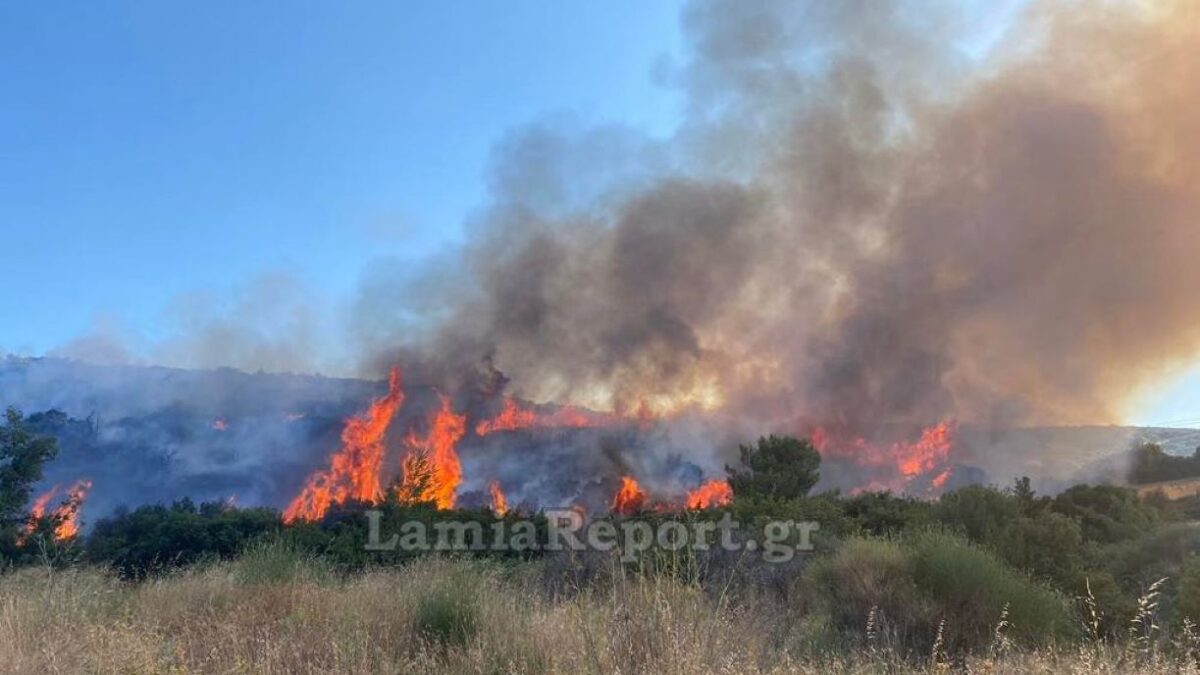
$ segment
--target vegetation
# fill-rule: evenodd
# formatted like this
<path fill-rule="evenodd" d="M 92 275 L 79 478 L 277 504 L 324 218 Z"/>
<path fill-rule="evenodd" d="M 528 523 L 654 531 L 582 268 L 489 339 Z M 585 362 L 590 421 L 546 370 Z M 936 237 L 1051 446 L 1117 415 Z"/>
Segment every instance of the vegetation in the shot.
<path fill-rule="evenodd" d="M 88 561 L 111 567 L 125 577 L 140 578 L 152 572 L 214 559 L 228 559 L 241 552 L 247 543 L 262 539 L 265 534 L 278 532 L 281 528 L 278 512 L 263 508 L 239 509 L 220 503 L 195 504 L 188 498 L 167 507 L 159 505 L 142 506 L 132 511 L 121 511 L 97 524 L 86 541 L 85 556 Z"/>
<path fill-rule="evenodd" d="M 855 671 L 869 668 L 911 673 L 971 662 L 998 673 L 1034 667 L 1085 672 L 1103 662 L 1126 671 L 1165 672 L 1166 664 L 1187 665 L 1200 647 L 1196 626 L 1200 611 L 1200 532 L 1191 520 L 1195 506 L 1114 486 L 1076 486 L 1054 496 L 1036 495 L 1025 478 L 1010 487 L 969 486 L 928 501 L 882 493 L 813 495 L 820 459 L 807 441 L 769 436 L 741 449 L 742 465 L 729 470 L 735 501 L 725 508 L 683 514 L 697 522 L 729 515 L 743 524 L 740 536 L 758 536 L 771 520 L 820 522 L 813 551 L 785 564 L 769 564 L 755 554 L 652 548 L 633 561 L 602 553 L 490 551 L 501 518 L 486 510 L 439 511 L 429 504 L 401 505 L 394 498 L 378 506 L 380 530 L 393 533 L 404 523 L 421 523 L 431 531 L 448 521 L 473 525 L 485 548 L 471 554 L 368 549 L 367 504 L 346 504 L 331 510 L 321 522 L 284 525 L 275 510 L 183 502 L 114 513 L 81 537 L 58 541 L 43 527 L 20 539 L 13 534 L 29 518 L 19 506 L 10 515 L 0 596 L 15 598 L 0 609 L 0 649 L 29 664 L 50 653 L 64 671 L 374 671 L 555 672 L 571 670 L 641 672 Z M 4 476 L 3 489 L 24 497 L 54 445 L 27 432 L 21 415 L 11 411 L 1 439 L 6 457 L 22 457 L 22 468 Z M 633 519 L 650 522 L 678 515 L 644 512 Z M 541 539 L 547 523 L 535 518 L 534 529 Z"/>
<path fill-rule="evenodd" d="M 826 621 L 804 605 L 757 593 L 734 599 L 673 578 L 620 574 L 605 585 L 570 593 L 549 594 L 544 584 L 545 563 L 524 564 L 515 569 L 492 562 L 427 559 L 327 580 L 313 559 L 282 546 L 271 559 L 295 558 L 285 567 L 293 573 L 267 582 L 247 579 L 239 561 L 196 566 L 138 583 L 128 583 L 95 568 L 25 568 L 0 577 L 0 652 L 6 656 L 0 670 L 22 673 L 537 673 L 836 673 L 1047 673 L 1164 675 L 1195 672 L 1194 638 L 1179 630 L 1172 639 L 1124 646 L 1089 638 L 1019 650 L 1011 643 L 1020 627 L 1001 610 L 992 620 L 987 646 L 973 654 L 955 654 L 945 637 L 959 630 L 953 619 L 933 621 L 927 649 L 914 653 L 895 637 L 891 614 L 846 628 L 849 647 L 820 642 Z M 855 540 L 852 553 L 839 553 L 838 564 L 867 563 L 905 564 L 904 555 L 879 541 Z"/>
<path fill-rule="evenodd" d="M 810 441 L 772 435 L 758 440 L 757 444 L 751 446 L 743 445 L 738 448 L 742 467 L 728 469 L 729 481 L 734 493 L 749 499 L 774 499 L 789 500 L 804 498 L 819 480 L 820 456 Z"/>
<path fill-rule="evenodd" d="M 1129 476 L 1131 483 L 1142 484 L 1190 478 L 1200 477 L 1200 448 L 1197 448 L 1191 456 L 1181 456 L 1169 455 L 1156 443 L 1146 443 L 1135 449 Z"/>
<path fill-rule="evenodd" d="M 32 486 L 41 479 L 44 464 L 55 456 L 58 445 L 53 437 L 36 435 L 27 428 L 23 414 L 11 407 L 5 411 L 4 424 L 0 428 L 0 557 L 12 558 L 17 555 L 19 534 L 29 519 L 26 509 L 31 496 Z"/>

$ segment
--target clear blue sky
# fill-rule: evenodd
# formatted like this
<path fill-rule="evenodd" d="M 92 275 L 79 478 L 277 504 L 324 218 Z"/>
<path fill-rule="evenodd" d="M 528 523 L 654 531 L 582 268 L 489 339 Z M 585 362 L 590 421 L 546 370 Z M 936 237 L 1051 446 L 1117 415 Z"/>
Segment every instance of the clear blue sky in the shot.
<path fill-rule="evenodd" d="M 579 115 L 584 122 L 620 122 L 657 134 L 669 133 L 677 118 L 678 97 L 652 80 L 655 61 L 679 50 L 678 2 L 622 0 L 601 3 L 505 2 L 311 2 L 261 3 L 219 0 L 195 3 L 116 2 L 6 3 L 0 9 L 0 271 L 0 351 L 41 354 L 86 331 L 96 316 L 115 316 L 132 329 L 151 335 L 166 303 L 181 292 L 203 289 L 219 292 L 269 270 L 288 272 L 332 293 L 349 292 L 366 262 L 378 255 L 417 256 L 456 236 L 464 214 L 482 202 L 489 149 L 509 128 L 553 114 Z"/>

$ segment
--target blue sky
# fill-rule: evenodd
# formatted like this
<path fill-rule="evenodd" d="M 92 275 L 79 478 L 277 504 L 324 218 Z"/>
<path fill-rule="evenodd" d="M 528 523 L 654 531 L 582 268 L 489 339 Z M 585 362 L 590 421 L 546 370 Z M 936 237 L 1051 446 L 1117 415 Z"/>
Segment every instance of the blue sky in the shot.
<path fill-rule="evenodd" d="M 611 0 L 605 3 L 499 2 L 248 3 L 222 0 L 202 3 L 6 3 L 0 10 L 0 279 L 0 353 L 43 354 L 86 332 L 101 317 L 153 340 L 172 299 L 197 290 L 222 294 L 266 272 L 285 273 L 334 296 L 351 294 L 366 263 L 379 256 L 417 259 L 458 238 L 463 217 L 483 201 L 489 150 L 509 129 L 552 115 L 578 116 L 582 122 L 619 122 L 654 135 L 667 136 L 678 122 L 679 97 L 654 81 L 655 64 L 680 55 L 679 1 Z M 1200 368 L 1145 396 L 1129 421 L 1199 424 Z"/>
<path fill-rule="evenodd" d="M 678 50 L 678 2 L 544 3 L 507 0 L 503 2 L 251 3 L 6 3 L 0 11 L 0 229 L 4 253 L 0 281 L 11 291 L 0 295 L 0 350 L 39 355 L 86 331 L 96 317 L 112 317 L 133 330 L 152 337 L 165 305 L 178 294 L 202 289 L 219 293 L 267 270 L 288 273 L 332 294 L 351 291 L 365 262 L 378 255 L 417 257 L 457 237 L 463 216 L 483 200 L 489 148 L 510 128 L 550 115 L 579 115 L 584 122 L 620 121 L 653 134 L 668 134 L 675 124 L 678 99 L 652 79 L 653 64 Z"/>

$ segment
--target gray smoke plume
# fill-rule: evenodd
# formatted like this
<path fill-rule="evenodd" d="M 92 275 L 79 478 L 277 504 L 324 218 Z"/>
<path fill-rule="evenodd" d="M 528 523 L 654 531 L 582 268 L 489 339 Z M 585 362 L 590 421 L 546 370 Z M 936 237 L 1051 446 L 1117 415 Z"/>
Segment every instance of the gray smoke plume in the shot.
<path fill-rule="evenodd" d="M 675 138 L 660 142 L 609 129 L 589 133 L 545 123 L 515 134 L 496 152 L 492 202 L 476 216 L 462 257 L 439 261 L 431 274 L 374 270 L 358 302 L 371 370 L 389 362 L 421 363 L 429 380 L 462 378 L 485 362 L 508 377 L 510 391 L 535 401 L 570 402 L 612 410 L 699 408 L 791 429 L 811 420 L 861 425 L 928 423 L 946 417 L 985 427 L 1113 422 L 1135 388 L 1200 348 L 1200 115 L 1200 3 L 1032 3 L 996 39 L 971 13 L 936 3 L 700 1 L 683 12 L 689 59 L 668 76 L 686 95 L 688 118 Z"/>

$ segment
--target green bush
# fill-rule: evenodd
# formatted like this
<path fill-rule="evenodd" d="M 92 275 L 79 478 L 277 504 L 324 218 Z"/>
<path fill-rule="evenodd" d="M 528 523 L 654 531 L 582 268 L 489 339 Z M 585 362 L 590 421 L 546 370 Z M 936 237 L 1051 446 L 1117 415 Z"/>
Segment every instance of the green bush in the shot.
<path fill-rule="evenodd" d="M 911 552 L 915 582 L 927 598 L 934 600 L 945 623 L 946 645 L 969 649 L 989 645 L 1002 614 L 1007 606 L 1011 636 L 1019 642 L 1031 645 L 1044 644 L 1056 638 L 1068 638 L 1076 635 L 1078 626 L 1065 599 L 1047 587 L 1033 581 L 1008 567 L 994 555 L 952 534 L 940 531 L 926 531 L 905 541 Z"/>
<path fill-rule="evenodd" d="M 414 630 L 425 639 L 437 644 L 462 646 L 467 643 L 475 634 L 479 621 L 479 611 L 475 598 L 475 586 L 470 583 L 454 583 L 455 579 L 421 591 L 414 610 Z"/>
<path fill-rule="evenodd" d="M 1016 572 L 992 554 L 951 533 L 935 530 L 918 533 L 897 540 L 852 538 L 832 554 L 814 560 L 805 574 L 806 588 L 813 598 L 813 610 L 827 618 L 829 626 L 840 633 L 840 643 L 859 641 L 866 637 L 868 622 L 878 642 L 901 652 L 926 653 L 934 640 L 940 623 L 944 620 L 944 647 L 951 651 L 987 648 L 1006 609 L 1010 637 L 1021 643 L 1034 646 L 1077 635 L 1077 623 L 1064 597 Z"/>
<path fill-rule="evenodd" d="M 1136 490 L 1113 486 L 1099 486 L 1077 485 L 1058 495 L 1053 501 L 1053 510 L 1080 521 L 1084 540 L 1106 543 L 1135 539 L 1157 526 L 1161 520 L 1161 514 L 1152 506 L 1139 499 Z"/>
<path fill-rule="evenodd" d="M 933 508 L 933 516 L 939 522 L 964 535 L 974 542 L 985 545 L 993 545 L 1003 540 L 1004 534 L 1022 515 L 1022 505 L 1015 496 L 992 486 L 975 485 L 962 488 L 944 495 Z"/>
<path fill-rule="evenodd" d="M 841 504 L 845 514 L 863 534 L 875 536 L 896 536 L 912 528 L 919 528 L 928 524 L 931 520 L 934 507 L 930 502 L 910 497 L 895 496 L 889 492 L 866 492 L 861 494 L 843 498 Z"/>
<path fill-rule="evenodd" d="M 1175 614 L 1176 622 L 1181 623 L 1184 618 L 1189 619 L 1193 625 L 1200 624 L 1200 557 L 1192 556 L 1185 563 L 1182 568 L 1179 580 L 1179 590 L 1176 602 Z"/>
<path fill-rule="evenodd" d="M 932 638 L 935 627 L 935 608 L 922 594 L 915 582 L 913 559 L 910 552 L 896 541 L 877 539 L 854 538 L 849 540 L 834 553 L 815 559 L 805 574 L 806 588 L 813 599 L 813 609 L 828 617 L 830 626 L 841 633 L 842 642 L 865 638 L 868 623 L 873 613 L 879 631 L 892 646 L 919 645 Z"/>
<path fill-rule="evenodd" d="M 756 445 L 739 445 L 740 467 L 726 467 L 735 497 L 773 498 L 786 500 L 804 498 L 819 479 L 820 455 L 808 439 L 798 439 L 794 437 L 772 435 L 759 438 Z"/>
<path fill-rule="evenodd" d="M 131 512 L 119 512 L 99 522 L 87 538 L 85 550 L 88 561 L 96 564 L 110 566 L 126 577 L 140 578 L 157 571 L 211 560 L 230 559 L 251 544 L 279 530 L 281 525 L 277 511 L 261 508 L 239 509 L 219 503 L 207 503 L 198 505 L 185 498 L 169 507 L 158 505 L 140 507 Z"/>

